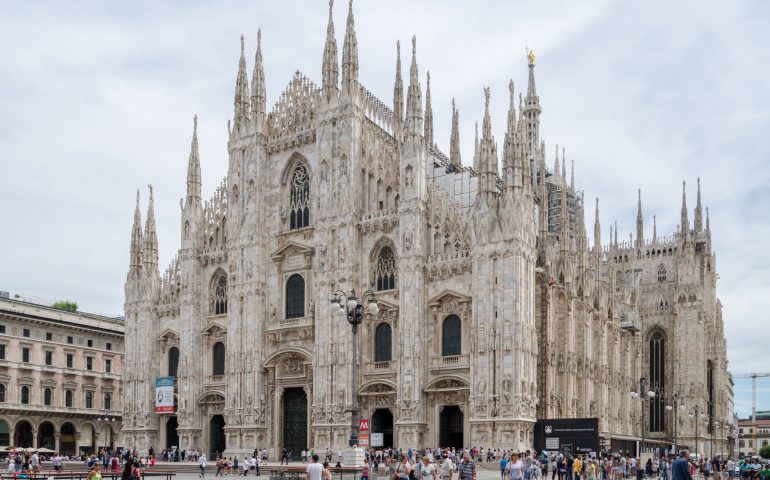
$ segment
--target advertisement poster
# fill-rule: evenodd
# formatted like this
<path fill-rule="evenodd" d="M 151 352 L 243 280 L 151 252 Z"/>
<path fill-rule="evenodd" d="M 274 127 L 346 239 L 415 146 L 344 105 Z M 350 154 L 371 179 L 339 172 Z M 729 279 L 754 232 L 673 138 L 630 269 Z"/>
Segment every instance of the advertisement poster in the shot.
<path fill-rule="evenodd" d="M 174 413 L 174 377 L 158 377 L 156 380 L 155 407 L 155 413 Z"/>

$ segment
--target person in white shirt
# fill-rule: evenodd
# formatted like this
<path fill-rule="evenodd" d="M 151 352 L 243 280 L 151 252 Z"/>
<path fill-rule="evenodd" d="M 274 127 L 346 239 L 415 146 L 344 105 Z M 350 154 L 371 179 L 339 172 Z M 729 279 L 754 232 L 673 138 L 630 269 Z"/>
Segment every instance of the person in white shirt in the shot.
<path fill-rule="evenodd" d="M 512 453 L 511 458 L 506 467 L 506 477 L 510 480 L 523 480 L 524 475 L 523 472 L 523 463 L 519 459 L 517 453 Z"/>
<path fill-rule="evenodd" d="M 312 457 L 312 462 L 306 466 L 306 470 L 307 476 L 307 480 L 322 480 L 323 472 L 324 470 L 322 465 L 318 462 L 319 456 L 314 454 Z"/>
<path fill-rule="evenodd" d="M 38 453 L 35 451 L 31 457 L 30 464 L 31 469 L 34 471 L 39 471 L 40 469 L 40 463 Z"/>
<path fill-rule="evenodd" d="M 451 459 L 447 454 L 443 454 L 443 460 L 440 466 L 440 476 L 441 480 L 451 480 L 454 470 L 454 465 Z"/>
<path fill-rule="evenodd" d="M 198 459 L 198 462 L 200 470 L 199 477 L 201 478 L 205 478 L 205 469 L 207 465 L 205 454 L 201 453 Z"/>
<path fill-rule="evenodd" d="M 423 480 L 436 480 L 436 471 L 435 467 L 431 464 L 428 456 L 427 455 L 423 457 L 423 460 L 419 467 L 420 478 Z"/>

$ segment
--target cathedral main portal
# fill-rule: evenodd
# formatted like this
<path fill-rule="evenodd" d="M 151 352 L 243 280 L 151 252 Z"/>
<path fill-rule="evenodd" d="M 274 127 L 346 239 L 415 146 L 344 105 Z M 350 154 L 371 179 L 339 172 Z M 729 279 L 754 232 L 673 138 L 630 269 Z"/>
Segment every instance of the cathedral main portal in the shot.
<path fill-rule="evenodd" d="M 442 448 L 449 447 L 454 447 L 458 449 L 463 449 L 463 426 L 464 422 L 463 413 L 458 406 L 446 406 L 440 411 L 439 426 L 439 443 Z"/>
<path fill-rule="evenodd" d="M 306 394 L 303 388 L 288 388 L 284 391 L 283 398 L 283 443 L 282 447 L 288 449 L 291 459 L 299 459 L 300 452 L 308 447 L 307 430 L 308 403 Z"/>
<path fill-rule="evenodd" d="M 215 459 L 225 451 L 226 447 L 226 436 L 224 430 L 225 422 L 222 415 L 214 415 L 210 421 L 210 446 L 209 459 Z"/>

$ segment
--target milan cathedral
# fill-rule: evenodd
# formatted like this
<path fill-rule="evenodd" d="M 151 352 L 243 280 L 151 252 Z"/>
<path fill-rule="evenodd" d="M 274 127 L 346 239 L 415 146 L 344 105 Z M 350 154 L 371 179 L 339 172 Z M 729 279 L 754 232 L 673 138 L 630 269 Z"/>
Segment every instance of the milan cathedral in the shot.
<path fill-rule="evenodd" d="M 476 134 L 472 164 L 464 164 L 459 151 L 459 110 L 453 105 L 448 156 L 440 150 L 434 137 L 429 75 L 423 91 L 414 37 L 409 45 L 410 65 L 404 90 L 400 45 L 396 51 L 392 108 L 371 94 L 360 81 L 358 49 L 351 1 L 344 37 L 340 69 L 331 6 L 318 86 L 298 71 L 268 112 L 260 34 L 250 80 L 242 41 L 228 141 L 229 170 L 211 199 L 203 200 L 196 118 L 189 157 L 186 196 L 181 202 L 180 250 L 161 275 L 151 188 L 144 228 L 137 195 L 125 292 L 126 331 L 123 434 L 127 448 L 175 447 L 230 454 L 250 453 L 258 447 L 269 451 L 338 448 L 347 446 L 353 394 L 385 447 L 463 446 L 532 449 L 536 419 L 597 418 L 604 447 L 617 449 L 644 436 L 649 444 L 704 444 L 713 434 L 726 452 L 726 430 L 714 432 L 714 422 L 731 422 L 732 398 L 710 226 L 698 188 L 692 223 L 683 190 L 680 227 L 671 236 L 658 235 L 653 218 L 651 236 L 646 236 L 640 193 L 635 236 L 619 240 L 616 226 L 603 244 L 597 199 L 591 244 L 586 229 L 586 201 L 557 146 L 550 160 L 540 134 L 541 106 L 535 83 L 535 57 L 530 51 L 527 91 L 494 96 L 510 103 L 501 150 L 492 134 L 491 91 L 484 88 L 485 113 Z M 352 358 L 352 330 L 343 317 L 332 315 L 332 292 L 373 290 L 380 312 L 366 315 L 359 330 L 359 358 Z M 155 378 L 174 377 L 174 412 L 155 414 Z M 350 391 L 353 361 L 358 364 L 358 391 Z"/>

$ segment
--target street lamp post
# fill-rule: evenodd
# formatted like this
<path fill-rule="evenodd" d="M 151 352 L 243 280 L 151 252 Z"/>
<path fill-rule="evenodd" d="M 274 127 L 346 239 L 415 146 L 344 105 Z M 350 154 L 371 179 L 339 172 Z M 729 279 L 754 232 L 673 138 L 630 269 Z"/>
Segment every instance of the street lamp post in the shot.
<path fill-rule="evenodd" d="M 357 340 L 358 327 L 362 322 L 365 308 L 373 315 L 377 315 L 379 308 L 374 293 L 370 290 L 365 291 L 360 300 L 357 297 L 355 289 L 351 289 L 349 293 L 339 290 L 334 293 L 331 301 L 333 315 L 345 316 L 352 329 L 352 360 L 351 383 L 351 405 L 350 409 L 351 419 L 349 447 L 353 448 L 358 446 L 359 441 L 358 410 L 358 397 Z"/>
<path fill-rule="evenodd" d="M 645 377 L 641 377 L 639 381 L 639 391 L 630 393 L 632 397 L 639 397 L 640 399 L 641 419 L 640 423 L 641 431 L 641 442 L 639 446 L 638 453 L 641 459 L 641 454 L 643 450 L 645 441 L 645 411 L 644 404 L 645 394 L 642 393 L 644 389 Z M 656 397 L 656 393 L 652 390 L 646 391 L 646 396 L 650 399 Z"/>
<path fill-rule="evenodd" d="M 667 411 L 671 411 L 673 414 L 673 440 L 672 449 L 675 456 L 677 453 L 677 445 L 678 441 L 677 432 L 677 417 L 679 412 L 683 412 L 685 410 L 685 406 L 679 402 L 678 396 L 675 392 L 672 396 L 673 400 L 673 405 L 668 405 L 665 407 Z"/>
<path fill-rule="evenodd" d="M 700 411 L 698 404 L 694 408 L 693 413 L 690 413 L 689 416 L 692 420 L 693 417 L 695 420 L 695 433 L 696 447 L 695 452 L 698 456 L 699 435 Z"/>

